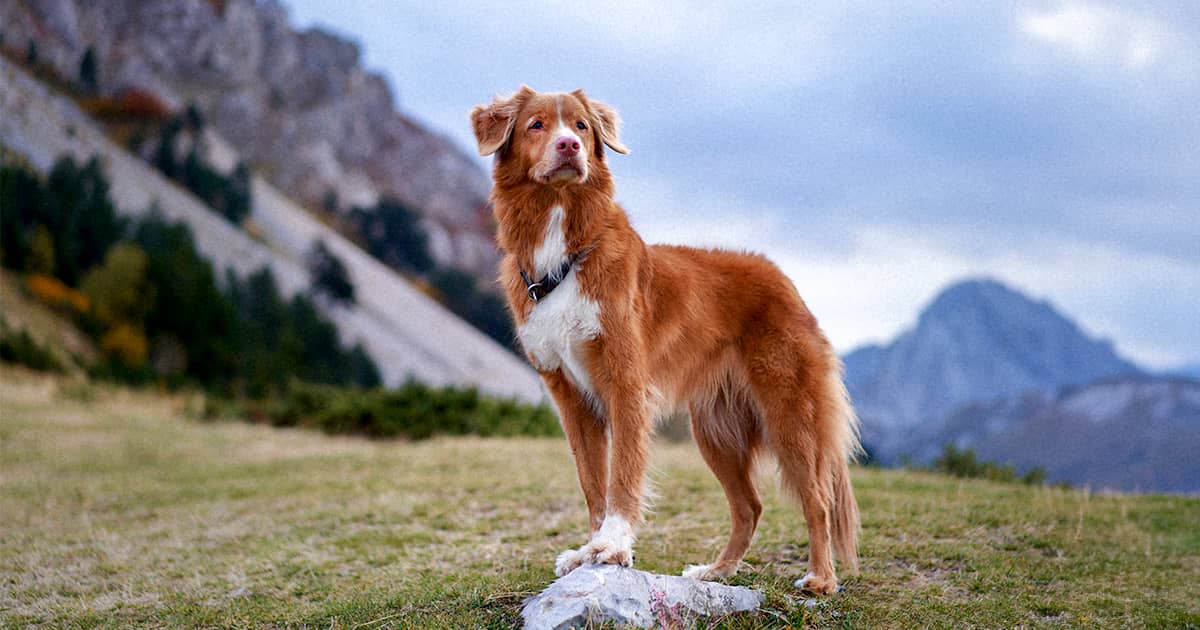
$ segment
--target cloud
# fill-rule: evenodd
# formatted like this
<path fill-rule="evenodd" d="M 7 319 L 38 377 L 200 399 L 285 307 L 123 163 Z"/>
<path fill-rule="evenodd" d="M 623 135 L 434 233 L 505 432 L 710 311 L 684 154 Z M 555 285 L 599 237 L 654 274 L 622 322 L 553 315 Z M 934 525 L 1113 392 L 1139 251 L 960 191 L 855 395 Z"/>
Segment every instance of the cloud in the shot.
<path fill-rule="evenodd" d="M 1190 325 L 1200 300 L 1200 180 L 1200 115 L 1200 6 L 1193 3 L 1024 3 L 903 2 L 804 4 L 573 3 L 537 2 L 519 7 L 479 1 L 431 5 L 370 0 L 341 4 L 301 0 L 292 3 L 301 22 L 330 24 L 364 41 L 368 66 L 383 69 L 398 89 L 401 105 L 473 148 L 465 114 L 471 106 L 526 82 L 541 89 L 584 89 L 622 111 L 630 156 L 613 156 L 619 198 L 651 240 L 744 247 L 767 252 L 796 280 L 839 347 L 895 334 L 943 284 L 963 274 L 992 274 L 1053 301 L 1095 333 L 1112 337 L 1136 359 L 1160 365 L 1200 352 L 1200 326 Z"/>
<path fill-rule="evenodd" d="M 1153 22 L 1132 18 L 1112 9 L 1084 4 L 1074 4 L 1047 11 L 1028 11 L 1020 20 L 1020 28 L 1024 33 L 1058 47 L 1084 60 L 1099 60 L 1109 63 L 1115 62 L 1131 69 L 1143 68 L 1161 60 L 1165 35 Z"/>

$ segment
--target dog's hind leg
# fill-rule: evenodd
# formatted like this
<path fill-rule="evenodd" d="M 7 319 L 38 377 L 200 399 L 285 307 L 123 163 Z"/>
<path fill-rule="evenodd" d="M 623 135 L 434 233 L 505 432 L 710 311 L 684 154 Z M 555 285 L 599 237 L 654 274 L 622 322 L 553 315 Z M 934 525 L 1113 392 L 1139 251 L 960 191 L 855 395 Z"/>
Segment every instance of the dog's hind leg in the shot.
<path fill-rule="evenodd" d="M 704 459 L 721 484 L 729 504 L 732 526 L 730 537 L 724 549 L 716 561 L 708 565 L 693 565 L 684 570 L 683 576 L 704 580 L 714 580 L 735 574 L 742 559 L 749 548 L 762 511 L 762 504 L 753 480 L 755 455 L 761 443 L 754 410 L 737 407 L 726 402 L 723 397 L 712 405 L 692 405 L 690 409 L 693 437 Z"/>
<path fill-rule="evenodd" d="M 782 326 L 774 330 L 764 329 L 761 334 L 747 340 L 744 349 L 748 375 L 762 412 L 767 444 L 777 457 L 784 488 L 803 508 L 809 536 L 809 572 L 796 583 L 800 588 L 819 594 L 836 592 L 838 586 L 832 555 L 832 535 L 835 513 L 835 476 L 844 465 L 845 447 L 838 424 L 842 419 L 826 410 L 827 384 L 837 368 L 836 357 L 826 343 L 804 343 L 804 337 Z"/>

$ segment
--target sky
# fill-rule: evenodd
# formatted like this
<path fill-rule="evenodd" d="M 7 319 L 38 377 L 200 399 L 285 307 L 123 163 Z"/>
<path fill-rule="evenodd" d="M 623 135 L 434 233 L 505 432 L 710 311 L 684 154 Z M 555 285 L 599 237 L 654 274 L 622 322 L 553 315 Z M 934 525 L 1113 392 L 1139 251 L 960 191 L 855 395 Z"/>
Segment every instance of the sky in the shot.
<path fill-rule="evenodd" d="M 360 42 L 366 67 L 387 77 L 400 108 L 476 154 L 466 112 L 525 83 L 541 91 L 582 89 L 621 112 L 627 156 L 609 153 L 619 200 L 646 241 L 729 247 L 764 252 L 790 276 L 839 351 L 890 339 L 913 324 L 919 310 L 950 282 L 967 277 L 991 276 L 1062 310 L 1092 336 L 1113 340 L 1119 352 L 1154 370 L 1200 360 L 1200 3 L 1010 2 L 731 3 L 643 2 L 420 2 L 287 0 L 296 27 L 320 26 Z"/>

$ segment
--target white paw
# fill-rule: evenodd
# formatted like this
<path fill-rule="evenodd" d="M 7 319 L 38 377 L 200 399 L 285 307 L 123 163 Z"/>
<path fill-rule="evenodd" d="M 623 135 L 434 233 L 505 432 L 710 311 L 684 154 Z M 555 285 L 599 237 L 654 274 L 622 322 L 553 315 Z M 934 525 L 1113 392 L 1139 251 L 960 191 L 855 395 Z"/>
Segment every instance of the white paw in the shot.
<path fill-rule="evenodd" d="M 584 554 L 583 553 L 583 548 L 578 549 L 571 549 L 564 551 L 558 555 L 555 564 L 555 572 L 556 576 L 561 577 L 565 576 L 583 563 Z"/>
<path fill-rule="evenodd" d="M 807 589 L 809 583 L 813 581 L 816 576 L 810 572 L 805 575 L 794 582 L 794 586 L 799 589 L 803 590 Z"/>
<path fill-rule="evenodd" d="M 840 591 L 836 578 L 823 578 L 810 572 L 801 578 L 795 581 L 795 586 L 799 589 L 820 595 L 829 595 Z"/>
<path fill-rule="evenodd" d="M 710 565 L 688 565 L 682 573 L 682 577 L 697 580 L 708 580 L 708 572 Z"/>
<path fill-rule="evenodd" d="M 605 519 L 601 527 L 592 538 L 590 542 L 579 550 L 583 556 L 583 562 L 594 564 L 616 564 L 624 566 L 632 566 L 633 560 L 633 551 L 632 547 L 635 540 L 631 525 L 623 518 L 616 515 L 608 515 Z"/>

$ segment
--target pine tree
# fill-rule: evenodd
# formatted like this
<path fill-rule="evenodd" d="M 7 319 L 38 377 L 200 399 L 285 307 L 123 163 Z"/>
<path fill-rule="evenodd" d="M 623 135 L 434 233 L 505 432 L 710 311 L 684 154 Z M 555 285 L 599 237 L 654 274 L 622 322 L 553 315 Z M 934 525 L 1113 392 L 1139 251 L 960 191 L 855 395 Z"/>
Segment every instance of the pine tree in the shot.
<path fill-rule="evenodd" d="M 349 277 L 347 269 L 343 262 L 330 251 L 323 241 L 318 240 L 314 244 L 308 256 L 309 262 L 309 271 L 313 278 L 313 292 L 323 293 L 336 301 L 351 304 L 355 303 L 355 288 Z"/>
<path fill-rule="evenodd" d="M 80 66 L 79 77 L 80 83 L 84 90 L 91 94 L 97 93 L 99 88 L 98 81 L 97 58 L 93 47 L 88 47 L 83 56 Z"/>

